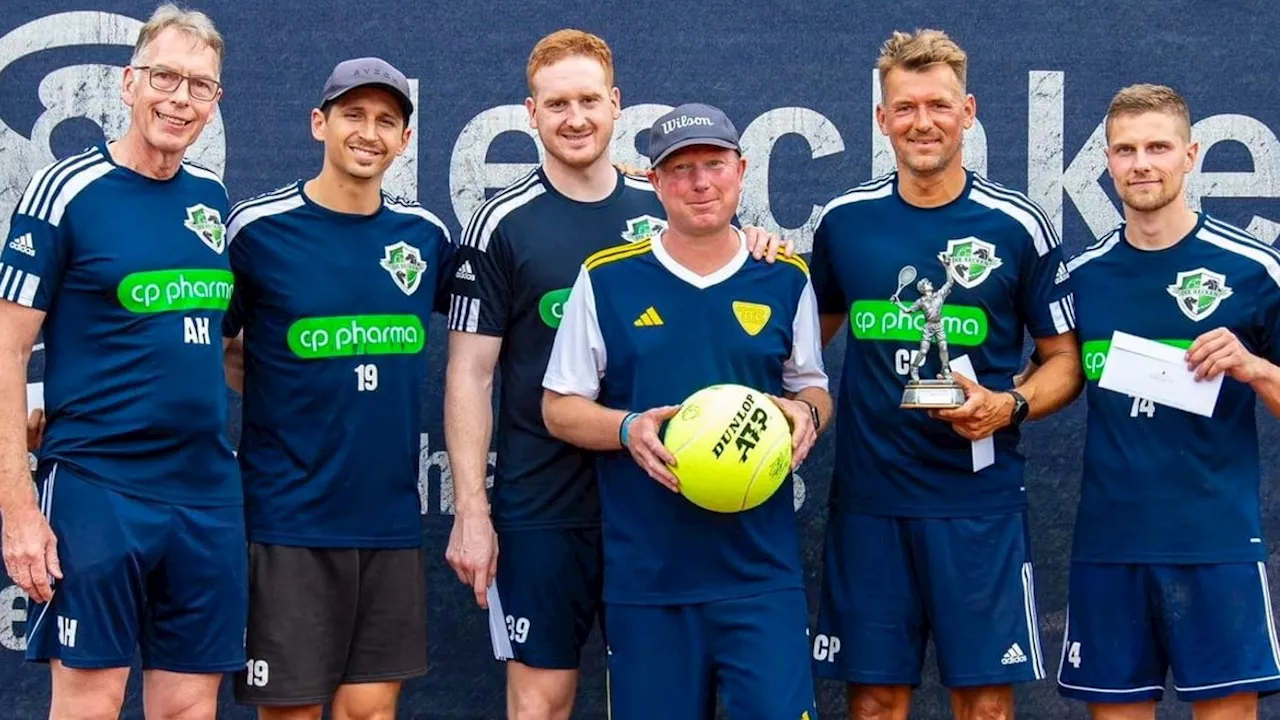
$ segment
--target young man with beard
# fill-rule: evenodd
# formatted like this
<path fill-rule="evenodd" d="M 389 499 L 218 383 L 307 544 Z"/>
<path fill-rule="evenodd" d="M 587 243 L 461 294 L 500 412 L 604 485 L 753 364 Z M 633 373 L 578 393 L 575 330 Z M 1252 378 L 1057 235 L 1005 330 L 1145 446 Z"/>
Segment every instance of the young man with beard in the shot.
<path fill-rule="evenodd" d="M 544 164 L 484 203 L 471 218 L 461 242 L 449 313 L 450 340 L 445 399 L 445 432 L 456 496 L 456 515 L 446 557 L 462 582 L 473 588 L 478 605 L 488 608 L 494 656 L 507 662 L 507 716 L 521 720 L 568 719 L 577 687 L 580 653 L 600 610 L 601 574 L 599 504 L 591 455 L 549 436 L 540 412 L 542 378 L 569 291 L 582 262 L 593 253 L 622 241 L 641 242 L 665 228 L 665 213 L 647 179 L 624 174 L 610 163 L 609 147 L 622 102 L 614 84 L 612 50 L 599 36 L 568 28 L 546 36 L 535 45 L 526 67 L 529 118 L 545 149 Z M 493 423 L 492 396 L 495 367 L 502 375 L 492 512 L 485 485 Z M 757 257 L 774 258 L 778 239 L 748 227 L 748 243 Z"/>
<path fill-rule="evenodd" d="M 734 125 L 715 107 L 689 103 L 657 119 L 650 130 L 650 178 L 671 222 L 656 238 L 597 252 L 582 265 L 568 301 L 544 378 L 543 414 L 552 436 L 596 452 L 604 536 L 604 612 L 609 660 L 609 716 L 621 720 L 702 720 L 719 693 L 734 720 L 816 717 L 808 648 L 808 616 L 790 478 L 760 506 L 740 513 L 712 513 L 684 499 L 669 468 L 675 462 L 659 438 L 659 429 L 689 395 L 711 385 L 734 382 L 769 394 L 792 426 L 793 468 L 805 459 L 832 408 L 821 353 L 816 305 L 804 261 L 789 258 L 772 265 L 750 261 L 744 235 L 731 225 L 746 168 Z M 743 318 L 743 306 L 764 319 L 758 325 Z"/>
<path fill-rule="evenodd" d="M 835 469 L 824 557 L 825 573 L 814 653 L 815 674 L 848 682 L 850 719 L 906 719 L 913 687 L 919 684 L 927 639 L 933 635 L 942 683 L 950 688 L 954 715 L 961 720 L 1012 716 L 1012 683 L 1043 678 L 1021 457 L 1016 451 L 1019 423 L 1051 413 L 1071 401 L 1080 386 L 1068 279 L 1056 233 L 1044 213 L 1023 195 L 986 180 L 962 166 L 962 132 L 973 124 L 976 100 L 965 92 L 967 55 L 942 32 L 925 30 L 895 34 L 885 44 L 878 64 L 883 94 L 875 118 L 896 152 L 897 171 L 832 199 L 819 217 L 811 265 L 826 341 L 844 331 L 848 342 L 839 400 Z M 928 412 L 900 407 L 920 339 L 919 330 L 894 302 L 907 265 L 935 287 L 954 283 L 940 314 L 955 378 L 966 397 L 961 407 Z M 1011 390 L 1028 330 L 1046 363 L 1018 392 Z M 942 375 L 936 356 L 924 359 L 927 376 Z M 983 460 L 989 442 L 993 463 Z"/>
<path fill-rule="evenodd" d="M 223 334 L 242 337 L 244 416 L 239 458 L 244 480 L 248 524 L 250 593 L 246 664 L 234 684 L 238 701 L 258 705 L 263 720 L 317 719 L 330 701 L 334 718 L 394 718 L 402 680 L 426 674 L 426 596 L 417 482 L 422 383 L 428 371 L 425 347 L 431 312 L 445 308 L 444 282 L 452 268 L 453 247 L 443 223 L 416 203 L 387 197 L 381 190 L 383 175 L 408 142 L 412 109 L 408 81 L 400 71 L 377 57 L 340 62 L 333 70 L 311 115 L 312 136 L 324 146 L 324 162 L 317 177 L 235 205 L 229 221 L 230 254 L 238 283 Z M 239 359 L 231 352 L 228 375 L 236 385 Z"/>
<path fill-rule="evenodd" d="M 1120 91 L 1111 102 L 1106 121 L 1108 169 L 1124 208 L 1125 222 L 1070 261 L 1088 402 L 1083 482 L 1076 523 L 1069 587 L 1069 605 L 1058 683 L 1060 694 L 1087 702 L 1097 720 L 1154 720 L 1170 668 L 1178 698 L 1190 702 L 1196 720 L 1256 719 L 1259 696 L 1280 690 L 1280 652 L 1270 598 L 1260 514 L 1260 470 L 1255 408 L 1259 397 L 1274 416 L 1280 409 L 1280 252 L 1242 230 L 1186 206 L 1184 179 L 1195 167 L 1199 147 L 1191 141 L 1188 105 L 1172 88 L 1137 84 Z M 1099 383 L 1116 333 L 1126 333 L 1184 349 L 1186 366 L 1199 380 L 1222 382 L 1209 416 L 1104 388 Z"/>
<path fill-rule="evenodd" d="M 242 501 L 236 464 L 226 433 L 227 401 L 217 326 L 222 321 L 233 282 L 223 237 L 228 197 L 217 174 L 184 161 L 184 155 L 213 117 L 219 98 L 223 40 L 208 17 L 164 4 L 143 24 L 121 86 L 131 121 L 124 135 L 37 171 L 15 208 L 9 236 L 0 252 L 0 408 L 0 503 L 6 571 L 35 603 L 29 608 L 27 659 L 49 663 L 52 683 L 50 718 L 118 718 L 131 665 L 140 650 L 146 717 L 214 719 L 221 674 L 243 666 L 246 587 Z M 46 348 L 45 395 L 48 416 L 37 476 L 42 488 L 37 504 L 24 439 L 27 364 L 35 339 L 42 328 Z"/>

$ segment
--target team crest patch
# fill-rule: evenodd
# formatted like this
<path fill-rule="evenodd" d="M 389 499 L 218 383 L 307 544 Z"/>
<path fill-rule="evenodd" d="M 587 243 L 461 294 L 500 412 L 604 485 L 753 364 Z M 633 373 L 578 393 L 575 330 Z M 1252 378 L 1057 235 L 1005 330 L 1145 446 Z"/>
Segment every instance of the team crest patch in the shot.
<path fill-rule="evenodd" d="M 971 289 L 978 286 L 990 276 L 991 272 L 1003 265 L 1002 260 L 997 257 L 994 245 L 975 237 L 948 240 L 946 254 L 952 258 L 951 273 L 958 284 Z"/>
<path fill-rule="evenodd" d="M 412 295 L 418 288 L 427 264 L 422 258 L 420 250 L 402 241 L 384 248 L 385 254 L 380 263 L 381 267 L 389 273 L 396 284 L 406 295 Z"/>
<path fill-rule="evenodd" d="M 664 220 L 648 215 L 644 215 L 626 220 L 627 228 L 620 236 L 628 242 L 636 242 L 657 237 L 668 226 Z"/>
<path fill-rule="evenodd" d="M 751 336 L 757 335 L 767 323 L 771 315 L 771 308 L 767 305 L 741 301 L 733 301 L 732 306 L 733 312 L 743 329 Z"/>
<path fill-rule="evenodd" d="M 183 225 L 189 230 L 196 234 L 204 244 L 217 253 L 222 254 L 225 248 L 225 229 L 219 212 L 202 204 L 197 204 L 186 209 L 187 216 Z"/>
<path fill-rule="evenodd" d="M 1176 300 L 1180 310 L 1192 321 L 1200 321 L 1212 314 L 1225 299 L 1233 294 L 1233 290 L 1227 286 L 1225 276 L 1202 267 L 1194 270 L 1178 272 L 1174 284 L 1167 286 L 1167 290 Z"/>

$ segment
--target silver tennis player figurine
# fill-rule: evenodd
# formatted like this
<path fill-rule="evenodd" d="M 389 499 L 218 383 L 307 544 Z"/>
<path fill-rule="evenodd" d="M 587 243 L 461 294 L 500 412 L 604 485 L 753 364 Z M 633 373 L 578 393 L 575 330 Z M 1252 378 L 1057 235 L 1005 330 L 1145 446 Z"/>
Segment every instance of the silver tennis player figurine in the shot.
<path fill-rule="evenodd" d="M 955 281 L 951 271 L 952 258 L 941 252 L 939 258 L 944 267 L 947 281 L 937 290 L 929 279 L 923 278 L 916 284 L 921 296 L 909 306 L 900 302 L 899 293 L 917 277 L 915 268 L 909 265 L 902 268 L 898 278 L 898 289 L 889 299 L 906 314 L 923 312 L 925 323 L 918 351 L 914 356 L 910 368 L 910 379 L 906 386 L 900 407 L 908 409 L 938 409 L 960 407 L 966 400 L 962 389 L 952 378 L 947 340 L 943 322 L 943 304 L 953 289 Z M 941 370 L 937 379 L 920 379 L 919 371 L 926 363 L 931 345 L 937 343 Z"/>

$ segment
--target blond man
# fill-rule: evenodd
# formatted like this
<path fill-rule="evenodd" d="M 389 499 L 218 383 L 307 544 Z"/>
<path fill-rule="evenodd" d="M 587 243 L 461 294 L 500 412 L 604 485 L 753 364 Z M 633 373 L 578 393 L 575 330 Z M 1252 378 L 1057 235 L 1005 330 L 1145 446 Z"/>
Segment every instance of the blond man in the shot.
<path fill-rule="evenodd" d="M 207 16 L 165 4 L 144 24 L 122 81 L 123 100 L 130 108 L 130 125 L 123 136 L 37 171 L 14 211 L 10 233 L 0 254 L 0 343 L 4 346 L 0 377 L 0 508 L 4 522 L 4 558 L 8 575 L 31 596 L 27 658 L 51 665 L 53 718 L 116 718 L 121 710 L 129 669 L 137 652 L 141 653 L 145 713 L 148 718 L 214 719 L 220 675 L 243 666 L 246 594 L 245 539 L 239 477 L 227 434 L 227 400 L 218 330 L 232 287 L 223 222 L 229 204 L 219 176 L 182 159 L 214 114 L 219 98 L 223 40 Z M 26 361 L 41 328 L 46 346 L 45 400 L 48 417 L 37 475 L 41 495 L 34 494 L 24 439 Z"/>
<path fill-rule="evenodd" d="M 1012 717 L 1012 684 L 1045 678 L 1038 627 L 1018 425 L 1056 411 L 1072 399 L 1079 389 L 1071 293 L 1057 235 L 1044 212 L 1024 196 L 964 168 L 962 133 L 974 123 L 976 102 L 966 91 L 967 57 L 942 31 L 895 33 L 884 45 L 878 64 L 883 92 L 875 117 L 894 150 L 897 170 L 846 192 L 825 206 L 816 229 L 812 270 L 826 340 L 845 332 L 848 345 L 838 403 L 835 471 L 824 557 L 825 569 L 819 620 L 813 648 L 815 674 L 849 683 L 849 718 L 905 720 L 930 636 L 936 645 L 940 678 L 951 691 L 954 715 L 961 720 Z M 964 393 L 961 406 L 927 411 L 904 408 L 904 388 L 918 367 L 923 378 L 946 377 L 936 355 L 919 359 L 920 327 L 894 301 L 908 302 L 926 279 L 933 286 L 952 285 L 940 315 L 949 348 L 949 371 Z M 1015 391 L 1013 385 L 1027 332 L 1046 361 L 1040 372 Z"/>
<path fill-rule="evenodd" d="M 1073 543 L 1068 615 L 1057 685 L 1062 695 L 1087 702 L 1097 720 L 1153 720 L 1170 671 L 1178 699 L 1191 703 L 1196 720 L 1256 719 L 1259 696 L 1280 690 L 1280 652 L 1271 605 L 1261 522 L 1259 451 L 1254 412 L 1259 398 L 1272 414 L 1280 413 L 1280 254 L 1243 230 L 1187 206 L 1184 191 L 1187 175 L 1195 169 L 1199 146 L 1191 140 L 1189 111 L 1183 98 L 1170 87 L 1143 84 L 1124 88 L 1111 100 L 1106 123 L 1108 169 L 1125 212 L 1123 223 L 1070 261 L 1088 400 L 1083 480 Z M 1207 413 L 1154 397 L 1134 396 L 1100 384 L 1117 332 L 1172 345 L 1175 362 L 1185 353 L 1186 374 L 1221 384 Z"/>

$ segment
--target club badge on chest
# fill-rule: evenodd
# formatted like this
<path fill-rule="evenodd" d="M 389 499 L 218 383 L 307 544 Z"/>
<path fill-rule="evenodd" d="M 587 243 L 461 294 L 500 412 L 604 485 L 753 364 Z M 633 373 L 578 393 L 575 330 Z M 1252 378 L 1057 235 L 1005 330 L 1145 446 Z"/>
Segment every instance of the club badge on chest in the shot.
<path fill-rule="evenodd" d="M 941 287 L 935 288 L 929 279 L 923 278 L 915 285 L 921 296 L 909 305 L 903 304 L 899 296 L 905 287 L 917 279 L 915 266 L 906 265 L 899 271 L 897 289 L 890 299 L 901 311 L 909 315 L 919 312 L 923 315 L 924 321 L 918 352 L 912 357 L 909 380 L 904 390 L 900 407 L 906 409 L 940 409 L 960 407 L 965 401 L 965 395 L 961 387 L 952 378 L 947 340 L 943 322 L 943 303 L 954 287 L 955 279 L 951 271 L 952 257 L 946 253 L 938 253 L 947 278 Z M 941 371 L 936 379 L 920 378 L 920 370 L 926 363 L 931 346 L 936 345 L 939 353 Z"/>

